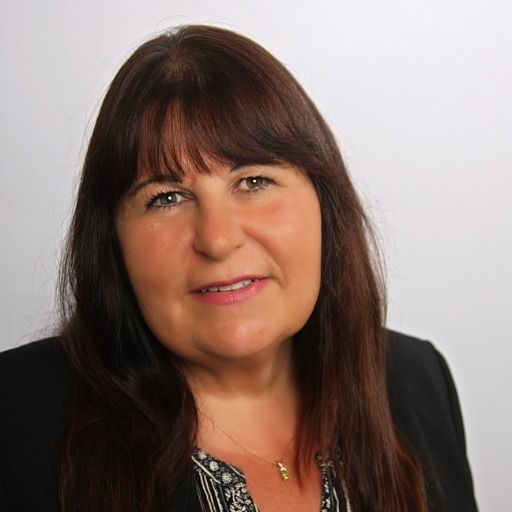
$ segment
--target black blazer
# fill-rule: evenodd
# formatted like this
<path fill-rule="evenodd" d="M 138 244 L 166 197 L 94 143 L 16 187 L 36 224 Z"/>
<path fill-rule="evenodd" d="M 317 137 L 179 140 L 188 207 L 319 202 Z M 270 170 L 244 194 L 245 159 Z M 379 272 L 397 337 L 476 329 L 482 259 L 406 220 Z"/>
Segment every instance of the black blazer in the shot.
<path fill-rule="evenodd" d="M 58 472 L 60 447 L 66 429 L 68 406 L 73 377 L 69 362 L 58 338 L 51 338 L 29 344 L 0 354 L 0 512 L 58 512 Z M 445 360 L 430 343 L 390 331 L 388 358 L 388 386 L 392 411 L 397 427 L 411 442 L 421 459 L 427 476 L 431 512 L 473 512 L 477 510 L 467 457 L 461 412 L 454 384 Z M 177 511 L 201 512 L 189 474 L 183 478 L 177 498 Z"/>

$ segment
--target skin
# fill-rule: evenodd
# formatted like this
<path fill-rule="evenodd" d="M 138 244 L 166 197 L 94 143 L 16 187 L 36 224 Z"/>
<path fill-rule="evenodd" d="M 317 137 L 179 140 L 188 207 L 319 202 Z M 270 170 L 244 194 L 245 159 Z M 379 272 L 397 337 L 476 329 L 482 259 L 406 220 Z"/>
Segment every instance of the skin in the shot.
<path fill-rule="evenodd" d="M 200 422 L 197 444 L 215 456 L 239 466 L 245 472 L 251 493 L 258 505 L 266 511 L 292 509 L 297 511 L 318 509 L 320 494 L 318 475 L 300 488 L 296 479 L 283 483 L 274 467 L 235 445 L 214 425 L 219 424 L 253 452 L 279 459 L 296 432 L 298 400 L 291 360 L 292 337 L 308 320 L 318 297 L 321 267 L 321 218 L 319 201 L 315 189 L 303 172 L 289 165 L 245 166 L 240 168 L 221 163 L 212 163 L 208 173 L 199 173 L 190 168 L 180 182 L 142 175 L 122 201 L 117 211 L 117 232 L 127 271 L 144 318 L 160 342 L 183 359 L 186 374 L 200 410 Z M 246 276 L 257 278 L 256 292 L 247 298 L 220 305 L 204 301 L 199 290 L 212 283 L 228 283 Z M 276 501 L 276 493 L 286 484 L 286 503 Z M 292 445 L 288 450 L 288 466 L 294 463 Z"/>

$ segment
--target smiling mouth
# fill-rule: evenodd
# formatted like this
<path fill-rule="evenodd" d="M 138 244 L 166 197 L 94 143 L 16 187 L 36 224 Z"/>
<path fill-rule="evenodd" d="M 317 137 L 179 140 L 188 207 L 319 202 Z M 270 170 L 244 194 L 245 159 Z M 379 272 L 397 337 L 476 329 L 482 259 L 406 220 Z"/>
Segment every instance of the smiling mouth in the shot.
<path fill-rule="evenodd" d="M 238 290 L 245 288 L 260 280 L 258 279 L 245 279 L 228 285 L 220 286 L 215 286 L 201 289 L 200 292 L 202 294 L 209 293 L 226 292 Z"/>

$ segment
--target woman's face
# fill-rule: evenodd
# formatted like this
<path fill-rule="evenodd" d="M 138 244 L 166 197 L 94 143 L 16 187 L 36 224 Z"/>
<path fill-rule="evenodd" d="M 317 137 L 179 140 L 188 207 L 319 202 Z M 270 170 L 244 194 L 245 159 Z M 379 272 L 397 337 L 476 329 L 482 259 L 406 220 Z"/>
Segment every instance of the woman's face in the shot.
<path fill-rule="evenodd" d="M 187 361 L 204 364 L 218 360 L 240 360 L 274 351 L 297 332 L 310 316 L 318 296 L 321 270 L 321 218 L 319 202 L 314 187 L 306 176 L 294 167 L 283 165 L 233 167 L 213 163 L 208 174 L 190 170 L 179 183 L 167 177 L 142 176 L 121 201 L 117 214 L 117 231 L 127 271 L 143 316 L 154 334 L 164 345 Z"/>

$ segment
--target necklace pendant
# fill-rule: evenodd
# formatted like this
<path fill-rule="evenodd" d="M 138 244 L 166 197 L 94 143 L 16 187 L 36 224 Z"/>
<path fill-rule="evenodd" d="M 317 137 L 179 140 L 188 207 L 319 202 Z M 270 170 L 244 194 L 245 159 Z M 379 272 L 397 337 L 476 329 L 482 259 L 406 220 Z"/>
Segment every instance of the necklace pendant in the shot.
<path fill-rule="evenodd" d="M 289 471 L 285 465 L 282 462 L 278 461 L 276 463 L 278 466 L 282 480 L 284 480 L 285 481 L 290 479 L 290 476 Z"/>

